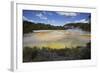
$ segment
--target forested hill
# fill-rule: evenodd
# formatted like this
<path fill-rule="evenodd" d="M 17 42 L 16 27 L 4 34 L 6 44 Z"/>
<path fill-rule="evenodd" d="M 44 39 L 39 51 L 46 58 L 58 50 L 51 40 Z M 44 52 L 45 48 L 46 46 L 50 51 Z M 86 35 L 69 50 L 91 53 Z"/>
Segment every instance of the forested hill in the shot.
<path fill-rule="evenodd" d="M 91 29 L 91 24 L 85 23 L 72 23 L 66 24 L 63 26 L 55 26 L 50 24 L 38 23 L 30 22 L 26 21 L 23 21 L 23 33 L 35 32 L 33 31 L 36 30 L 66 30 L 64 29 L 68 30 L 66 29 L 72 29 L 77 28 L 81 29 L 85 31 L 89 31 L 90 33 Z"/>
<path fill-rule="evenodd" d="M 48 24 L 40 23 L 36 23 L 25 21 L 23 21 L 23 33 L 27 33 L 32 32 L 35 30 L 60 30 L 63 29 L 61 30 L 65 29 L 61 26 L 55 26 Z"/>
<path fill-rule="evenodd" d="M 82 31 L 86 31 L 90 32 L 91 30 L 91 24 L 89 23 L 68 23 L 70 24 L 66 24 L 63 26 L 67 29 L 68 28 L 78 28 L 84 30 Z"/>

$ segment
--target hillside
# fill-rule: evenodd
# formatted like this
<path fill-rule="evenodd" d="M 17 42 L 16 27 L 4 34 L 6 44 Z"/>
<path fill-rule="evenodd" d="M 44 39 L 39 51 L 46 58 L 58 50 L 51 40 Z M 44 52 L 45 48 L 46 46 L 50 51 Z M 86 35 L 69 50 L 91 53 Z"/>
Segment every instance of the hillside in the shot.
<path fill-rule="evenodd" d="M 40 23 L 36 23 L 25 21 L 23 21 L 23 32 L 26 33 L 33 32 L 35 30 L 60 30 L 63 29 L 61 30 L 65 29 L 61 26 L 55 26 L 48 24 Z"/>
<path fill-rule="evenodd" d="M 70 24 L 66 24 L 63 26 L 67 29 L 72 28 L 78 28 L 83 30 L 84 31 L 89 31 L 90 33 L 91 29 L 91 24 L 85 23 L 68 23 Z"/>
<path fill-rule="evenodd" d="M 84 30 L 82 31 L 86 31 L 90 32 L 91 30 L 91 25 L 87 23 L 72 23 L 66 24 L 63 26 L 55 26 L 50 24 L 38 23 L 31 22 L 25 21 L 23 21 L 23 33 L 27 33 L 32 32 L 35 30 L 63 30 L 67 29 L 65 30 L 70 29 L 78 28 Z"/>

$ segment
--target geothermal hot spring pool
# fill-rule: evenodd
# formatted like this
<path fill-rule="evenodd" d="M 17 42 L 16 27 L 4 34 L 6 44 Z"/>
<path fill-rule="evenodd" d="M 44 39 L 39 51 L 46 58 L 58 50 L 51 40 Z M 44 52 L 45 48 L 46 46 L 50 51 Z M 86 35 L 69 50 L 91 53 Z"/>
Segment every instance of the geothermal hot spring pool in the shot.
<path fill-rule="evenodd" d="M 57 49 L 66 48 L 64 47 L 73 48 L 79 46 L 86 46 L 86 43 L 90 42 L 90 37 L 91 39 L 90 34 L 90 32 L 86 32 L 81 30 L 82 29 L 70 29 L 66 30 L 34 30 L 34 32 L 32 33 L 28 33 L 23 35 L 23 46 L 26 47 L 35 47 L 35 46 L 40 48 L 45 47 L 53 48 Z"/>

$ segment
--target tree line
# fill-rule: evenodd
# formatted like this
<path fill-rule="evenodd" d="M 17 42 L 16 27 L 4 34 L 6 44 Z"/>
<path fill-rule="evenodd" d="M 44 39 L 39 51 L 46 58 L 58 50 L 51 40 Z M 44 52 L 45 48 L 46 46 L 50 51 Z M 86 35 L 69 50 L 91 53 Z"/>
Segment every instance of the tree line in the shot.
<path fill-rule="evenodd" d="M 55 26 L 48 24 L 40 23 L 36 23 L 25 21 L 23 21 L 23 33 L 35 32 L 33 31 L 36 30 L 61 30 L 66 29 L 62 26 Z"/>
<path fill-rule="evenodd" d="M 38 23 L 31 22 L 27 21 L 23 21 L 23 33 L 35 32 L 33 31 L 36 30 L 63 30 L 68 29 L 73 26 L 75 28 L 79 28 L 85 31 L 89 31 L 90 33 L 91 29 L 91 24 L 89 23 L 72 23 L 66 24 L 63 26 L 55 26 L 50 24 Z M 66 28 L 67 27 L 69 28 Z"/>

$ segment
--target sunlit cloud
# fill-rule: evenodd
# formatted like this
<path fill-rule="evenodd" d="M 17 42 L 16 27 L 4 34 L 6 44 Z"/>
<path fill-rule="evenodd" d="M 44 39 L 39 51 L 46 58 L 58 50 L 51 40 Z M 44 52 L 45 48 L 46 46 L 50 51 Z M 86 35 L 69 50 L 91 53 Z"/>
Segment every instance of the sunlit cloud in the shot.
<path fill-rule="evenodd" d="M 34 22 L 34 20 L 31 20 L 27 18 L 24 16 L 23 17 L 24 22 L 25 21 Z"/>
<path fill-rule="evenodd" d="M 69 21 L 65 22 L 68 24 L 69 23 L 89 23 L 89 21 L 85 19 L 79 19 L 81 20 Z"/>
<path fill-rule="evenodd" d="M 77 20 L 73 22 L 75 23 L 89 23 L 89 21 L 85 19 L 80 19 L 82 20 Z"/>
<path fill-rule="evenodd" d="M 53 24 L 57 23 L 56 22 L 55 20 L 47 20 L 47 23 L 52 25 Z"/>
<path fill-rule="evenodd" d="M 70 17 L 74 16 L 77 16 L 77 13 L 73 12 L 56 12 L 57 14 L 65 16 L 72 16 Z"/>
<path fill-rule="evenodd" d="M 66 24 L 73 23 L 71 21 L 67 21 Z"/>
<path fill-rule="evenodd" d="M 35 15 L 41 19 L 47 20 L 48 18 L 41 13 Z"/>
<path fill-rule="evenodd" d="M 56 26 L 63 26 L 64 24 L 73 23 L 89 23 L 89 18 L 87 17 L 91 14 L 90 13 L 86 13 L 74 12 L 70 12 L 56 11 L 39 11 L 31 10 L 33 11 L 29 10 L 25 10 L 23 14 L 23 19 L 29 21 L 37 23 L 42 23 L 49 24 L 53 25 L 52 24 Z"/>

